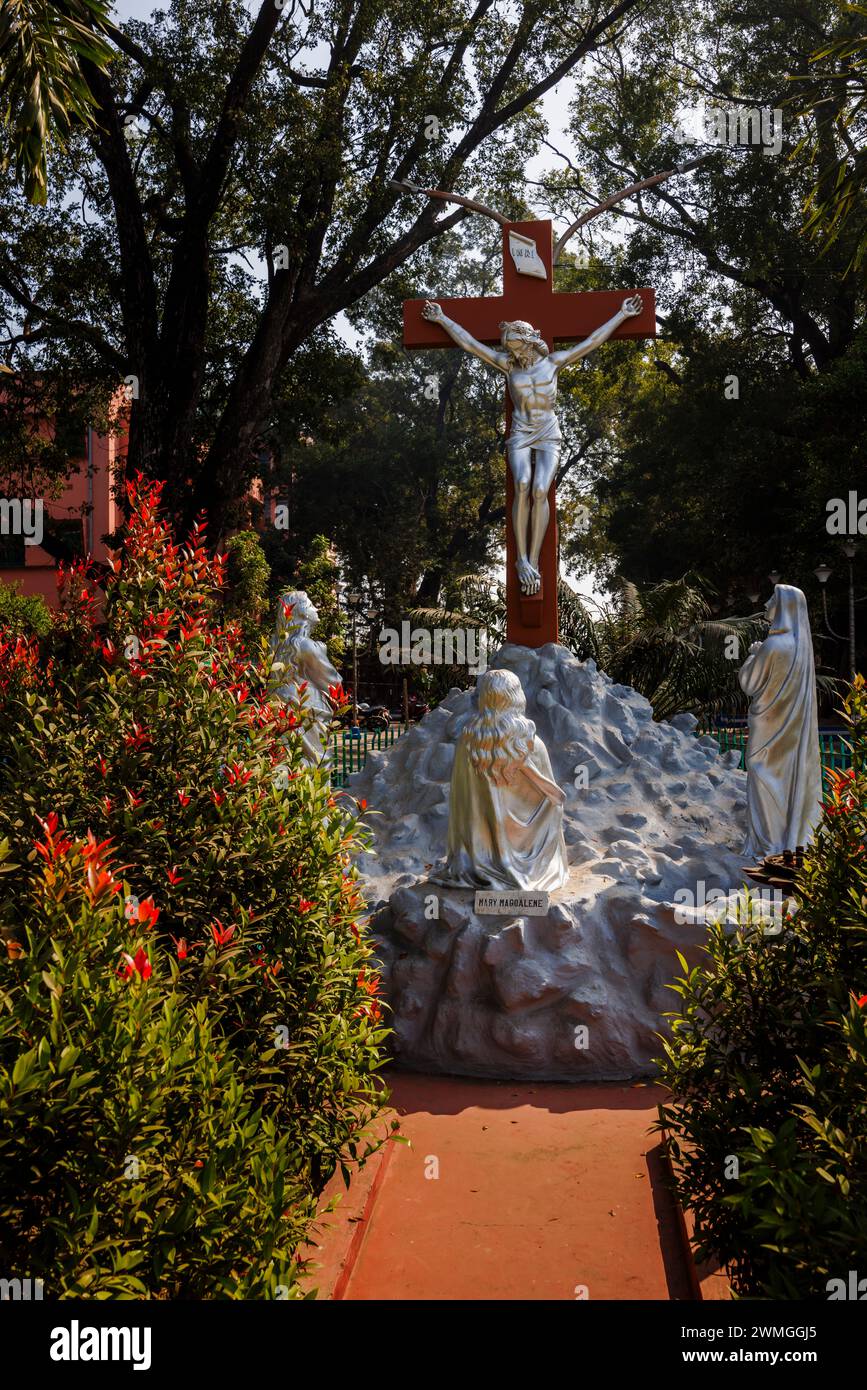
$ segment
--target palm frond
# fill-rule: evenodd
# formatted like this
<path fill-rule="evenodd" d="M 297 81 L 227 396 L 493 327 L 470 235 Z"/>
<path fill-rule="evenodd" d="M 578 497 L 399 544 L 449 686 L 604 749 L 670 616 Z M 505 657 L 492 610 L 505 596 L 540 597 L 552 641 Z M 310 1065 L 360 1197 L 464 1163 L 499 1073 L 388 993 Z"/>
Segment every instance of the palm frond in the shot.
<path fill-rule="evenodd" d="M 108 17 L 109 0 L 4 0 L 0 12 L 0 124 L 4 137 L 0 158 L 4 167 L 14 164 L 16 178 L 33 204 L 47 201 L 46 161 L 52 140 L 62 148 L 75 125 L 93 126 L 96 102 L 85 75 L 85 65 L 89 63 L 104 71 L 114 52 L 105 39 L 113 27 Z"/>

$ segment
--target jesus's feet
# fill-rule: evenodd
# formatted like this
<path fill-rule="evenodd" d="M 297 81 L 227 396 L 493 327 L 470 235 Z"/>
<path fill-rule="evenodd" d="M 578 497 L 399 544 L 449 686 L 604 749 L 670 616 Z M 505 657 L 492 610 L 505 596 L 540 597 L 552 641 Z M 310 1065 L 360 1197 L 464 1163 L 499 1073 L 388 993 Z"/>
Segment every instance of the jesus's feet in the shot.
<path fill-rule="evenodd" d="M 541 578 L 539 572 L 527 559 L 519 558 L 516 563 L 520 587 L 523 593 L 528 595 L 538 593 L 541 583 Z"/>

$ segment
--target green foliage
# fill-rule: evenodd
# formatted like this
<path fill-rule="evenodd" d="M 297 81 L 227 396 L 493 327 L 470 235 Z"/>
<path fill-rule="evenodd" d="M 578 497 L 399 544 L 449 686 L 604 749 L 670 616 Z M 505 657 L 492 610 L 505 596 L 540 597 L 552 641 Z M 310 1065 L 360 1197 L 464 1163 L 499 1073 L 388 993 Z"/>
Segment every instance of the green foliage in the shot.
<path fill-rule="evenodd" d="M 503 423 L 502 385 L 496 374 L 458 352 L 404 353 L 390 343 L 378 343 L 371 355 L 369 370 L 330 413 L 328 422 L 302 443 L 282 433 L 280 472 L 293 478 L 293 519 L 300 535 L 294 551 L 303 557 L 306 537 L 319 532 L 333 541 L 353 582 L 380 596 L 385 620 L 393 625 L 406 616 L 411 605 L 437 603 L 460 574 L 483 567 L 494 558 L 504 519 L 505 463 L 501 450 Z M 383 293 L 369 311 L 376 326 L 401 332 L 399 304 Z M 455 260 L 463 272 L 471 259 L 450 239 L 451 259 L 429 273 L 453 285 Z M 418 282 L 406 292 L 422 293 Z"/>
<path fill-rule="evenodd" d="M 696 333 L 685 362 L 679 363 L 680 385 L 657 373 L 626 401 L 621 421 L 624 446 L 615 464 L 597 479 L 594 528 L 589 547 L 608 575 L 627 573 L 643 586 L 691 568 L 706 575 L 727 605 L 743 608 L 757 592 L 763 601 L 770 591 L 768 572 L 774 568 L 805 590 L 814 609 L 813 629 L 819 643 L 829 647 L 814 569 L 823 558 L 835 567 L 827 599 L 836 607 L 845 596 L 846 567 L 826 529 L 828 500 L 847 496 L 864 462 L 863 434 L 867 427 L 867 341 L 862 336 L 824 371 L 802 380 L 769 358 L 760 362 L 739 335 L 711 341 Z M 723 382 L 734 375 L 740 383 L 739 400 L 726 400 Z M 837 631 L 844 630 L 845 618 L 838 608 L 831 620 Z"/>
<path fill-rule="evenodd" d="M 341 662 L 345 654 L 347 621 L 339 601 L 339 587 L 340 569 L 332 557 L 330 543 L 324 535 L 315 535 L 304 553 L 296 570 L 296 583 L 298 588 L 306 591 L 316 607 L 319 619 L 314 636 L 326 642 L 329 656 L 336 666 Z"/>
<path fill-rule="evenodd" d="M 303 541 L 304 522 L 300 530 L 287 533 L 270 527 L 262 536 L 263 549 L 270 566 L 269 589 L 271 618 L 275 616 L 279 596 L 287 590 L 302 589 L 309 594 L 319 614 L 315 635 L 317 639 L 325 641 L 331 661 L 339 667 L 345 655 L 348 620 L 340 604 L 340 567 L 334 558 L 331 541 L 324 534 L 314 534 L 308 544 Z M 312 491 L 322 483 L 310 481 Z"/>
<path fill-rule="evenodd" d="M 18 902 L 28 924 L 8 939 L 9 960 L 0 967 L 3 1013 L 0 1028 L 0 1157 L 0 1247 L 6 1268 L 25 1268 L 44 1280 L 49 1297 L 274 1297 L 282 1283 L 298 1297 L 296 1250 L 315 1211 L 315 1197 L 293 1123 L 291 1091 L 280 1082 L 281 1058 L 274 1044 L 282 1003 L 278 988 L 267 1001 L 257 983 L 258 970 L 240 947 L 220 952 L 214 944 L 191 960 L 177 961 L 166 937 L 139 947 L 115 893 L 94 891 L 87 874 L 110 873 L 110 860 L 95 858 L 95 841 L 67 845 L 62 833 L 44 837 L 53 862 L 28 882 L 29 894 Z M 253 1008 L 246 1038 L 237 1029 L 237 1004 L 244 998 Z"/>
<path fill-rule="evenodd" d="M 581 660 L 591 659 L 617 683 L 633 687 L 652 702 L 656 719 L 667 719 L 683 711 L 707 718 L 721 711 L 734 712 L 746 703 L 736 675 L 751 642 L 765 635 L 765 625 L 756 617 L 713 619 L 705 582 L 695 576 L 686 577 L 640 590 L 626 581 L 619 584 L 609 605 L 592 605 L 563 582 L 558 589 L 560 641 Z M 459 607 L 414 609 L 412 617 L 433 627 L 479 627 L 486 635 L 489 656 L 505 638 L 505 593 L 502 586 L 489 586 L 465 575 L 455 588 Z M 435 672 L 436 689 L 465 682 L 467 673 L 446 667 Z"/>
<path fill-rule="evenodd" d="M 582 281 L 656 287 L 659 337 L 616 365 L 621 375 L 614 414 L 609 413 L 607 350 L 585 383 L 590 402 L 601 384 L 602 431 L 585 499 L 592 513 L 590 534 L 566 538 L 564 549 L 572 565 L 600 571 L 606 581 L 627 576 L 642 587 L 691 570 L 707 576 L 719 597 L 719 612 L 745 612 L 752 592 L 765 597 L 770 570 L 804 589 L 815 608 L 814 632 L 825 632 L 814 569 L 821 558 L 835 566 L 828 593 L 833 628 L 846 632 L 846 564 L 838 564 L 825 527 L 827 501 L 855 488 L 864 471 L 867 356 L 863 276 L 847 274 L 860 235 L 858 216 L 851 217 L 827 249 L 803 233 L 804 207 L 817 171 L 798 146 L 803 136 L 818 135 L 821 167 L 843 161 L 857 177 L 863 163 L 863 111 L 849 127 L 844 122 L 862 90 L 837 78 L 825 84 L 826 106 L 796 117 L 824 64 L 810 61 L 817 48 L 853 32 L 860 18 L 832 0 L 816 0 L 796 9 L 783 0 L 732 0 L 688 5 L 676 0 L 643 13 L 618 59 L 601 63 L 592 81 L 577 88 L 570 121 L 575 153 L 570 167 L 553 169 L 544 182 L 553 207 L 567 220 L 585 206 L 587 188 L 602 197 L 637 179 L 705 153 L 710 157 L 689 175 L 678 176 L 588 224 L 578 235 L 592 262 Z M 785 96 L 780 155 L 741 145 L 716 148 L 708 138 L 686 148 L 675 137 L 679 115 L 696 108 L 779 107 Z M 826 638 L 830 670 L 843 652 Z M 858 556 L 855 582 L 863 592 L 863 558 Z"/>
<path fill-rule="evenodd" d="M 51 612 L 45 600 L 39 595 L 25 596 L 20 592 L 21 586 L 19 581 L 10 583 L 0 580 L 0 629 L 15 637 L 45 637 L 52 628 Z"/>
<path fill-rule="evenodd" d="M 188 520 L 204 508 L 221 533 L 243 523 L 264 439 L 277 423 L 297 441 L 324 425 L 326 382 L 292 393 L 293 358 L 329 336 L 327 326 L 454 223 L 433 217 L 426 199 L 389 186 L 398 169 L 424 187 L 477 187 L 510 210 L 519 202 L 524 164 L 545 136 L 540 99 L 587 56 L 628 27 L 639 0 L 625 0 L 601 17 L 591 0 L 561 0 L 508 12 L 462 0 L 419 6 L 381 0 L 322 0 L 313 19 L 305 4 L 256 4 L 168 0 L 147 18 L 105 28 L 114 55 L 105 69 L 87 66 L 88 87 L 79 86 L 80 37 L 57 18 L 101 13 L 97 0 L 8 0 L 8 76 L 24 102 L 34 73 L 59 74 L 51 118 L 60 123 L 74 100 L 80 124 L 93 94 L 98 132 L 77 128 L 47 166 L 52 196 L 43 207 L 26 206 L 10 173 L 0 181 L 0 236 L 9 243 L 0 268 L 0 304 L 9 322 L 8 350 L 43 374 L 59 364 L 95 366 L 114 387 L 132 374 L 140 387 L 130 402 L 129 467 L 168 480 L 164 501 Z M 21 310 L 30 308 L 35 324 L 18 332 Z M 304 538 L 330 530 L 318 523 Z"/>
<path fill-rule="evenodd" d="M 471 574 L 459 576 L 448 585 L 443 606 L 412 607 L 408 615 L 411 622 L 429 630 L 438 628 L 474 634 L 480 650 L 489 660 L 506 640 L 506 594 L 503 584 L 488 582 Z M 430 704 L 438 704 L 452 688 L 465 688 L 474 684 L 477 677 L 466 666 L 444 664 L 425 667 L 414 663 L 405 669 L 414 686 Z"/>
<path fill-rule="evenodd" d="M 561 641 L 582 659 L 591 658 L 614 682 L 635 688 L 652 703 L 656 719 L 668 719 L 683 711 L 705 718 L 723 711 L 734 712 L 745 703 L 736 675 L 751 642 L 765 635 L 765 625 L 756 617 L 713 619 L 707 584 L 692 574 L 679 579 L 639 589 L 625 580 L 616 587 L 612 600 L 592 614 L 588 603 L 567 589 L 561 596 Z"/>
<path fill-rule="evenodd" d="M 867 1242 L 867 992 L 867 696 L 860 676 L 846 704 L 854 755 L 853 770 L 833 777 L 820 827 L 796 886 L 798 910 L 778 937 L 748 920 L 731 936 L 721 924 L 710 930 L 707 964 L 693 968 L 672 986 L 682 999 L 662 1061 L 662 1078 L 672 1094 L 660 1108 L 659 1126 L 669 1132 L 679 1198 L 693 1211 L 700 1256 L 715 1255 L 727 1266 L 739 1296 L 773 1298 L 826 1298 L 828 1282 L 859 1268 Z"/>
<path fill-rule="evenodd" d="M 53 139 L 62 149 L 75 125 L 93 126 L 95 101 L 82 67 L 89 62 L 104 70 L 113 53 L 103 38 L 109 28 L 107 0 L 5 0 L 0 15 L 0 115 L 8 143 L 2 158 L 14 164 L 15 174 L 32 203 L 44 203 L 47 198 L 46 164 L 48 148 Z"/>
<path fill-rule="evenodd" d="M 864 33 L 867 10 L 863 5 L 840 3 L 838 24 L 832 37 L 810 55 L 810 67 L 800 78 L 808 78 L 810 86 L 799 102 L 799 113 L 812 117 L 810 131 L 802 140 L 798 153 L 805 150 L 818 170 L 816 183 L 805 202 L 805 231 L 829 248 L 852 220 L 859 235 L 851 266 L 860 269 L 867 251 L 867 150 L 865 146 L 865 118 L 867 114 L 867 37 Z M 838 136 L 840 153 L 828 136 L 829 124 Z M 826 163 L 830 151 L 833 157 Z"/>
<path fill-rule="evenodd" d="M 33 641 L 4 647 L 2 661 L 0 825 L 5 871 L 0 927 L 8 958 L 0 964 L 0 1240 L 5 1267 L 23 1265 L 55 1294 L 100 1296 L 211 1297 L 271 1296 L 280 1283 L 297 1296 L 297 1246 L 309 1232 L 316 1196 L 338 1166 L 345 1174 L 371 1150 L 364 1129 L 378 1105 L 383 1026 L 349 853 L 364 840 L 351 803 L 332 798 L 326 774 L 303 765 L 298 732 L 305 710 L 269 704 L 266 669 L 248 659 L 238 628 L 217 621 L 226 563 L 208 554 L 200 528 L 186 545 L 176 546 L 158 512 L 159 488 L 129 489 L 132 514 L 117 571 L 107 583 L 104 630 L 95 626 L 95 599 L 81 566 L 62 576 L 66 608 L 49 639 L 54 660 L 42 667 Z M 138 1177 L 127 1175 L 127 1157 L 138 1159 Z"/>
<path fill-rule="evenodd" d="M 270 570 L 258 533 L 244 530 L 231 536 L 226 544 L 228 559 L 228 582 L 224 603 L 225 616 L 239 623 L 249 651 L 255 652 L 262 636 L 268 607 L 268 585 Z"/>

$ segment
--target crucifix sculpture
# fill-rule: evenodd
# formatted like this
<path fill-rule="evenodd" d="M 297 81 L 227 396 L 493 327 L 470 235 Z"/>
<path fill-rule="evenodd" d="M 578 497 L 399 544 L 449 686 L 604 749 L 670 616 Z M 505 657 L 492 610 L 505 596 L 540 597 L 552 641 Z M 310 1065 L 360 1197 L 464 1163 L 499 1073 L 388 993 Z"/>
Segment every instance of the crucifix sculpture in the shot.
<path fill-rule="evenodd" d="M 624 299 L 623 291 L 553 293 L 552 223 L 547 220 L 512 222 L 481 207 L 503 226 L 503 293 L 499 297 L 404 301 L 404 345 L 409 349 L 460 346 L 506 374 L 507 458 L 507 637 L 510 642 L 534 648 L 558 640 L 557 592 L 556 480 L 560 435 L 554 411 L 559 370 L 610 338 L 642 338 L 655 336 L 654 290 L 645 288 Z M 572 343 L 575 347 L 558 350 L 556 345 Z"/>

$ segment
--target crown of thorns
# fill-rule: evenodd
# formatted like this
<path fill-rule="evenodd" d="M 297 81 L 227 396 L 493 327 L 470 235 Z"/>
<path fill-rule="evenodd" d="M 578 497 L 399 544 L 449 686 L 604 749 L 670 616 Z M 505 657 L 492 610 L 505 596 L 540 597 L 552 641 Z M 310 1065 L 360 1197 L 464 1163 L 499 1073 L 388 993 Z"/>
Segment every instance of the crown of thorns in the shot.
<path fill-rule="evenodd" d="M 519 320 L 515 321 L 505 321 L 500 323 L 501 343 L 505 347 L 507 337 L 517 337 L 527 343 L 544 349 L 546 346 L 539 331 L 526 321 Z"/>

